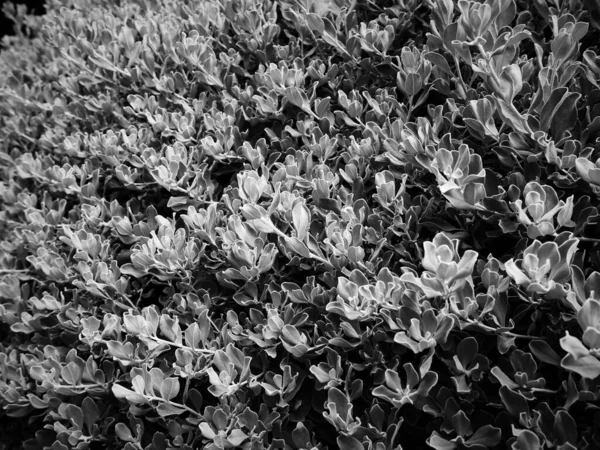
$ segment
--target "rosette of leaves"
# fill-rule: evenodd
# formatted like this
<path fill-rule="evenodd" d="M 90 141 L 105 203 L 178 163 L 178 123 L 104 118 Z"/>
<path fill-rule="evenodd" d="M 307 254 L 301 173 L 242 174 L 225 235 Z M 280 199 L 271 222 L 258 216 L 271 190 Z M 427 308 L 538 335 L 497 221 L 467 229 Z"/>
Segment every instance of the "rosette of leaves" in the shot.
<path fill-rule="evenodd" d="M 517 215 L 518 222 L 526 227 L 528 237 L 532 239 L 549 235 L 554 235 L 561 227 L 572 227 L 576 224 L 571 220 L 574 206 L 574 196 L 570 196 L 566 201 L 559 200 L 557 193 L 552 187 L 547 185 L 543 186 L 534 181 L 527 183 L 523 191 L 523 200 L 520 199 L 520 190 L 515 186 L 509 188 L 508 195 L 516 200 L 510 202 L 510 207 Z M 500 225 L 504 232 L 516 231 L 516 225 L 507 221 L 501 221 Z"/>
<path fill-rule="evenodd" d="M 472 153 L 466 144 L 461 144 L 457 150 L 448 150 L 441 147 L 436 153 L 435 158 L 431 164 L 430 169 L 436 176 L 440 191 L 452 206 L 458 209 L 484 209 L 480 203 L 486 196 L 484 184 L 485 180 L 485 173 L 480 155 Z"/>
<path fill-rule="evenodd" d="M 524 250 L 519 269 L 513 258 L 506 262 L 505 267 L 508 274 L 519 286 L 523 286 L 527 292 L 534 294 L 540 294 L 549 298 L 561 299 L 565 298 L 567 291 L 565 284 L 571 276 L 571 263 L 579 241 L 567 232 L 563 232 L 553 241 L 542 243 L 536 240 Z"/>
<path fill-rule="evenodd" d="M 560 345 L 568 354 L 561 360 L 561 366 L 566 369 L 576 372 L 585 378 L 594 379 L 600 376 L 600 301 L 590 297 L 583 305 L 577 314 L 577 320 L 583 332 L 581 339 L 567 333 L 560 341 Z"/>
<path fill-rule="evenodd" d="M 471 275 L 479 254 L 472 250 L 467 250 L 462 257 L 457 253 L 460 243 L 459 239 L 451 239 L 444 233 L 438 233 L 431 242 L 424 242 L 424 256 L 421 263 L 425 270 L 419 278 L 410 270 L 401 276 L 401 281 L 416 286 L 429 298 L 441 296 L 446 296 L 459 289 L 466 283 L 471 283 Z"/>

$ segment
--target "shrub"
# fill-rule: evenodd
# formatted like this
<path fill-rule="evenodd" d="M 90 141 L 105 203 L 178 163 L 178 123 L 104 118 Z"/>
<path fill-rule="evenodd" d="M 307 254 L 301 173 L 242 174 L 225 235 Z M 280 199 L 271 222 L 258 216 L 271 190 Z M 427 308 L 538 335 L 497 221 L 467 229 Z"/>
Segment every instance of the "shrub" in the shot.
<path fill-rule="evenodd" d="M 4 39 L 0 62 L 0 248 L 0 394 L 1 448 L 48 449 L 366 449 L 600 449 L 600 287 L 598 213 L 600 189 L 600 8 L 597 1 L 453 0 L 277 0 L 127 1 L 49 0 L 43 17 L 28 16 L 24 8 L 7 7 L 20 32 Z"/>

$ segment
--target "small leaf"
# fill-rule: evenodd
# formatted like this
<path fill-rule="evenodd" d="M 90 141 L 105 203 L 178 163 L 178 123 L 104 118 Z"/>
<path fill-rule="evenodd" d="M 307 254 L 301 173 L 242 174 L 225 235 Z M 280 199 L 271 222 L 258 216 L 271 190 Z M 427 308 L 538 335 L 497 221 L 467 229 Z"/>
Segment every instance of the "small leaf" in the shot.
<path fill-rule="evenodd" d="M 196 322 L 195 322 L 188 326 L 185 332 L 185 337 L 186 345 L 193 349 L 197 349 L 202 338 L 202 334 L 198 325 Z"/>
<path fill-rule="evenodd" d="M 84 415 L 82 409 L 77 406 L 72 404 L 68 404 L 66 408 L 66 413 L 67 417 L 73 424 L 78 430 L 82 430 L 84 421 Z"/>
<path fill-rule="evenodd" d="M 560 367 L 560 357 L 550 346 L 546 341 L 540 340 L 534 340 L 529 343 L 529 348 L 535 357 L 539 360 L 545 363 Z"/>
<path fill-rule="evenodd" d="M 539 438 L 536 434 L 529 430 L 522 430 L 517 438 L 517 445 L 516 449 L 521 450 L 541 450 L 541 446 Z"/>
<path fill-rule="evenodd" d="M 309 100 L 304 91 L 296 87 L 288 87 L 285 91 L 285 97 L 289 102 L 307 112 L 311 113 Z"/>
<path fill-rule="evenodd" d="M 554 432 L 558 439 L 560 444 L 569 443 L 575 445 L 577 444 L 577 425 L 574 419 L 568 412 L 563 410 L 559 410 L 556 415 L 554 426 Z"/>
<path fill-rule="evenodd" d="M 457 448 L 456 444 L 443 438 L 437 431 L 433 431 L 430 437 L 428 438 L 427 443 L 428 445 L 436 450 L 453 450 Z"/>
<path fill-rule="evenodd" d="M 336 441 L 340 449 L 349 450 L 364 450 L 362 443 L 355 438 L 351 436 L 342 435 L 337 437 Z"/>
<path fill-rule="evenodd" d="M 441 55 L 437 53 L 433 52 L 429 52 L 424 55 L 424 58 L 430 61 L 433 65 L 435 67 L 441 70 L 451 77 L 454 77 L 455 75 L 451 69 L 446 59 Z"/>
<path fill-rule="evenodd" d="M 295 428 L 292 433 L 292 438 L 295 445 L 299 448 L 311 448 L 311 443 L 310 434 L 307 428 L 300 422 L 298 422 Z"/>
<path fill-rule="evenodd" d="M 310 224 L 311 215 L 309 209 L 303 203 L 299 203 L 292 209 L 292 216 L 294 227 L 296 231 L 298 239 L 301 241 L 305 241 L 308 231 Z"/>
<path fill-rule="evenodd" d="M 313 13 L 308 13 L 306 17 L 307 24 L 311 30 L 320 36 L 324 33 L 324 23 L 322 19 L 318 15 Z"/>
<path fill-rule="evenodd" d="M 310 252 L 307 246 L 302 242 L 298 239 L 294 237 L 293 237 L 286 240 L 286 243 L 293 251 L 297 253 L 303 257 L 308 258 L 311 256 Z"/>
<path fill-rule="evenodd" d="M 92 398 L 86 397 L 82 402 L 81 408 L 82 408 L 84 415 L 84 419 L 88 430 L 88 434 L 92 434 L 94 424 L 95 424 L 98 419 L 100 415 L 99 410 L 96 404 Z"/>
<path fill-rule="evenodd" d="M 182 414 L 187 410 L 173 405 L 169 403 L 160 403 L 156 409 L 156 410 L 161 417 L 164 417 L 174 415 L 180 415 Z"/>
<path fill-rule="evenodd" d="M 115 432 L 118 438 L 124 441 L 131 442 L 135 442 L 135 440 L 132 434 L 130 429 L 123 423 L 117 423 L 115 427 Z"/>
<path fill-rule="evenodd" d="M 519 393 L 512 390 L 505 385 L 502 385 L 499 391 L 501 399 L 509 413 L 514 416 L 518 418 L 521 413 L 525 412 L 528 417 L 530 414 L 529 407 L 527 403 L 527 399 Z"/>
<path fill-rule="evenodd" d="M 198 426 L 202 435 L 203 436 L 208 439 L 212 439 L 217 435 L 212 428 L 209 423 L 205 422 L 201 422 Z"/>
<path fill-rule="evenodd" d="M 227 438 L 227 441 L 235 447 L 239 447 L 247 438 L 248 440 L 248 435 L 243 432 L 239 429 L 233 429 L 229 434 Z"/>
<path fill-rule="evenodd" d="M 181 330 L 177 315 L 174 319 L 164 314 L 160 317 L 160 329 L 163 335 L 172 342 L 178 344 L 182 344 L 182 339 Z"/>
<path fill-rule="evenodd" d="M 459 360 L 466 370 L 470 362 L 474 359 L 477 354 L 478 350 L 478 345 L 476 339 L 472 337 L 467 337 L 461 341 L 457 347 L 456 352 Z"/>
<path fill-rule="evenodd" d="M 69 362 L 66 366 L 62 367 L 61 372 L 61 376 L 68 384 L 72 385 L 76 385 L 80 384 L 81 380 L 82 372 L 81 368 L 74 362 Z"/>
<path fill-rule="evenodd" d="M 175 378 L 166 378 L 163 382 L 160 388 L 161 397 L 166 400 L 170 400 L 177 396 L 180 388 L 179 380 Z"/>
<path fill-rule="evenodd" d="M 112 392 L 115 397 L 120 399 L 124 399 L 131 402 L 135 404 L 148 404 L 149 402 L 145 396 L 136 393 L 117 384 L 112 385 Z"/>
<path fill-rule="evenodd" d="M 455 414 L 452 418 L 452 422 L 455 432 L 456 430 L 457 435 L 462 437 L 469 436 L 473 433 L 472 427 L 470 421 L 464 412 L 461 410 Z"/>
<path fill-rule="evenodd" d="M 567 354 L 561 361 L 561 365 L 563 368 L 577 373 L 583 377 L 588 379 L 593 380 L 600 376 L 600 361 L 593 356 L 576 356 L 572 354 Z M 562 346 L 562 339 L 561 344 Z"/>
<path fill-rule="evenodd" d="M 494 427 L 490 425 L 485 425 L 477 430 L 467 441 L 469 446 L 474 445 L 479 445 L 483 446 L 487 448 L 492 448 L 500 442 L 501 438 L 501 429 Z"/>

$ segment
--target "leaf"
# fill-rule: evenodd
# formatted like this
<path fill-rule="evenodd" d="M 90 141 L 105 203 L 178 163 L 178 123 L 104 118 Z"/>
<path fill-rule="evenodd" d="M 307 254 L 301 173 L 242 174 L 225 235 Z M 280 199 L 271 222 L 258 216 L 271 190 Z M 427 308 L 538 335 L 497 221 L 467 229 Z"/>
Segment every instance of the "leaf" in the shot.
<path fill-rule="evenodd" d="M 245 427 L 250 430 L 253 430 L 258 424 L 259 418 L 258 414 L 253 411 L 247 407 L 242 413 L 238 415 L 238 424 Z"/>
<path fill-rule="evenodd" d="M 559 140 L 565 132 L 571 129 L 577 121 L 576 104 L 582 94 L 570 92 L 564 87 L 553 90 L 548 100 L 544 105 L 540 113 L 540 129 L 543 131 L 549 131 L 555 140 Z"/>
<path fill-rule="evenodd" d="M 472 337 L 467 337 L 460 342 L 456 349 L 456 353 L 460 362 L 465 369 L 467 369 L 470 362 L 474 359 L 478 352 L 478 347 L 477 340 Z"/>
<path fill-rule="evenodd" d="M 327 18 L 323 17 L 324 30 L 322 34 L 323 40 L 330 45 L 334 46 L 335 48 L 346 56 L 351 58 L 351 55 L 342 43 L 338 40 L 337 35 L 336 29 L 331 21 Z"/>
<path fill-rule="evenodd" d="M 413 97 L 422 89 L 423 85 L 422 77 L 417 73 L 409 73 L 406 78 L 405 85 L 405 90 L 408 96 Z"/>
<path fill-rule="evenodd" d="M 94 425 L 99 418 L 100 414 L 98 407 L 92 398 L 86 397 L 82 402 L 81 408 L 84 414 L 84 419 L 88 430 L 88 434 L 92 435 Z"/>
<path fill-rule="evenodd" d="M 132 380 L 132 385 L 136 393 L 143 395 L 145 394 L 146 385 L 144 377 L 141 375 L 136 375 Z"/>
<path fill-rule="evenodd" d="M 77 385 L 81 383 L 82 370 L 76 363 L 71 362 L 61 368 L 61 377 L 70 385 Z"/>
<path fill-rule="evenodd" d="M 122 385 L 114 384 L 111 389 L 113 394 L 116 398 L 120 399 L 124 399 L 131 402 L 135 404 L 149 404 L 148 400 L 145 396 L 138 394 L 135 392 L 125 388 Z"/>
<path fill-rule="evenodd" d="M 311 448 L 311 443 L 310 434 L 307 428 L 300 422 L 298 422 L 295 428 L 292 433 L 292 438 L 294 443 L 296 447 L 301 448 Z"/>
<path fill-rule="evenodd" d="M 144 334 L 145 328 L 145 321 L 142 316 L 138 315 L 126 314 L 123 317 L 124 326 L 128 333 L 135 335 Z"/>
<path fill-rule="evenodd" d="M 324 34 L 324 23 L 319 15 L 312 13 L 308 13 L 306 17 L 307 24 L 311 30 L 320 36 Z"/>
<path fill-rule="evenodd" d="M 518 65 L 512 64 L 507 66 L 503 69 L 499 79 L 500 79 L 502 89 L 503 89 L 504 98 L 508 103 L 512 103 L 516 95 L 521 91 L 523 86 L 521 70 Z"/>
<path fill-rule="evenodd" d="M 427 441 L 428 445 L 436 450 L 453 450 L 457 447 L 455 443 L 447 440 L 442 437 L 437 431 L 433 431 Z"/>
<path fill-rule="evenodd" d="M 115 427 L 115 432 L 118 438 L 124 441 L 131 442 L 135 442 L 135 440 L 132 434 L 130 429 L 123 423 L 117 423 Z"/>
<path fill-rule="evenodd" d="M 177 396 L 180 388 L 179 380 L 175 378 L 166 378 L 163 382 L 160 388 L 161 397 L 166 400 L 170 400 Z"/>
<path fill-rule="evenodd" d="M 203 422 L 198 425 L 198 427 L 202 435 L 203 436 L 208 439 L 212 439 L 217 435 L 212 428 L 208 422 Z"/>
<path fill-rule="evenodd" d="M 243 432 L 239 429 L 233 429 L 229 434 L 227 438 L 227 441 L 235 447 L 239 447 L 247 438 L 248 440 L 248 435 Z"/>
<path fill-rule="evenodd" d="M 473 432 L 470 420 L 469 420 L 464 411 L 460 410 L 452 418 L 452 422 L 455 432 L 456 430 L 457 435 L 462 437 L 471 435 Z"/>
<path fill-rule="evenodd" d="M 131 276 L 135 278 L 143 278 L 146 274 L 147 276 L 147 271 L 143 271 L 136 268 L 133 264 L 129 263 L 125 263 L 127 264 L 121 265 L 119 269 L 122 274 Z"/>
<path fill-rule="evenodd" d="M 286 243 L 293 251 L 306 258 L 308 258 L 311 256 L 310 252 L 305 244 L 298 239 L 294 237 L 286 239 Z"/>
<path fill-rule="evenodd" d="M 160 329 L 163 335 L 169 340 L 177 344 L 182 344 L 182 339 L 181 330 L 177 315 L 174 319 L 165 314 L 163 314 L 160 319 Z"/>
<path fill-rule="evenodd" d="M 304 111 L 312 114 L 312 111 L 310 109 L 310 105 L 309 100 L 304 91 L 296 87 L 287 87 L 284 94 L 287 100 L 294 105 L 300 108 Z"/>
<path fill-rule="evenodd" d="M 508 104 L 505 100 L 494 97 L 497 104 L 497 110 L 501 118 L 514 130 L 524 134 L 529 134 L 530 132 L 529 126 L 526 121 L 524 117 L 520 114 L 512 104 Z"/>
<path fill-rule="evenodd" d="M 563 349 L 577 359 L 582 358 L 589 355 L 589 350 L 583 345 L 581 341 L 573 336 L 572 336 L 566 331 L 566 335 L 560 339 L 560 344 Z"/>
<path fill-rule="evenodd" d="M 517 442 L 518 447 L 515 447 L 519 450 L 541 450 L 541 446 L 539 437 L 536 434 L 529 430 L 521 430 L 517 438 Z"/>
<path fill-rule="evenodd" d="M 364 450 L 362 443 L 355 438 L 351 436 L 342 435 L 337 437 L 336 441 L 340 449 L 349 450 Z"/>
<path fill-rule="evenodd" d="M 202 334 L 198 325 L 196 322 L 195 322 L 188 326 L 185 332 L 185 337 L 186 345 L 194 349 L 200 348 L 198 347 L 202 337 Z"/>
<path fill-rule="evenodd" d="M 578 321 L 584 331 L 588 328 L 596 328 L 600 331 L 600 301 L 596 300 L 593 298 L 588 298 L 584 303 L 577 315 Z"/>
<path fill-rule="evenodd" d="M 579 176 L 588 183 L 600 186 L 600 168 L 596 167 L 594 163 L 585 158 L 580 157 L 576 159 L 576 169 Z"/>
<path fill-rule="evenodd" d="M 485 425 L 477 430 L 466 442 L 470 445 L 479 445 L 483 446 L 487 448 L 492 448 L 500 442 L 501 438 L 501 429 L 494 427 L 490 425 Z"/>
<path fill-rule="evenodd" d="M 309 210 L 304 203 L 299 203 L 292 209 L 292 216 L 294 227 L 296 231 L 298 239 L 304 242 L 306 238 L 310 224 L 311 215 Z"/>
<path fill-rule="evenodd" d="M 72 404 L 68 404 L 65 411 L 67 417 L 73 424 L 78 430 L 82 430 L 84 421 L 84 415 L 82 409 L 77 406 Z"/>
<path fill-rule="evenodd" d="M 441 70 L 451 77 L 455 76 L 449 65 L 447 61 L 443 56 L 438 53 L 434 52 L 429 52 L 424 55 L 424 58 L 430 61 L 433 65 L 435 67 Z"/>
<path fill-rule="evenodd" d="M 187 411 L 186 410 L 186 409 L 174 406 L 173 404 L 164 402 L 165 403 L 160 403 L 156 409 L 156 410 L 161 417 L 165 417 L 173 415 L 180 415 Z"/>
<path fill-rule="evenodd" d="M 569 443 L 575 445 L 577 444 L 577 425 L 574 419 L 568 412 L 563 410 L 559 410 L 556 414 L 554 425 L 554 433 L 558 438 L 560 444 Z"/>
<path fill-rule="evenodd" d="M 560 357 L 550 346 L 546 341 L 538 340 L 534 340 L 529 343 L 529 348 L 535 357 L 539 360 L 545 363 L 560 367 Z"/>
<path fill-rule="evenodd" d="M 561 361 L 561 365 L 563 368 L 577 373 L 583 377 L 588 379 L 593 380 L 600 376 L 600 361 L 596 358 L 592 356 L 580 356 L 578 357 L 572 354 L 567 354 Z M 562 344 L 562 338 L 561 340 L 561 346 Z"/>
<path fill-rule="evenodd" d="M 524 396 L 519 393 L 515 392 L 505 385 L 502 385 L 499 391 L 500 396 L 506 408 L 510 414 L 518 418 L 523 411 L 528 416 L 530 415 L 529 406 L 528 408 L 527 400 Z"/>

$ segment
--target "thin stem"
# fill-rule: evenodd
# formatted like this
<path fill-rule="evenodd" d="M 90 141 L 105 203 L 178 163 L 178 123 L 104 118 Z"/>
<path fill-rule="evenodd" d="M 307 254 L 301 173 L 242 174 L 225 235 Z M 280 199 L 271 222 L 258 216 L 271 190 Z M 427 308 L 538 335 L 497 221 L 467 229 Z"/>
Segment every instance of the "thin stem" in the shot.
<path fill-rule="evenodd" d="M 538 338 L 540 337 L 536 336 L 523 335 L 510 332 L 501 332 L 498 334 L 504 334 L 515 338 L 532 339 L 540 339 Z"/>
<path fill-rule="evenodd" d="M 593 242 L 600 243 L 600 239 L 594 238 L 580 237 L 576 237 L 578 240 L 586 242 Z"/>
<path fill-rule="evenodd" d="M 539 337 L 535 336 L 523 335 L 507 331 L 499 331 L 496 329 L 486 325 L 480 322 L 470 322 L 470 324 L 474 325 L 483 329 L 486 331 L 500 335 L 504 335 L 516 338 L 531 339 L 539 339 Z"/>
<path fill-rule="evenodd" d="M 537 392 L 551 394 L 556 394 L 557 391 L 555 390 L 546 389 L 542 388 L 531 388 L 530 390 L 533 392 Z"/>
<path fill-rule="evenodd" d="M 198 349 L 181 344 L 165 340 L 157 337 L 147 336 L 147 337 L 156 342 L 168 345 L 177 347 L 179 348 L 191 350 L 193 352 L 197 352 L 209 354 L 215 354 L 216 352 L 215 350 L 207 349 L 202 349 L 198 348 Z"/>
<path fill-rule="evenodd" d="M 95 384 L 74 385 L 53 384 L 53 387 L 58 388 L 79 389 L 85 389 L 99 387 L 106 387 L 106 384 L 100 383 L 93 383 Z"/>
<path fill-rule="evenodd" d="M 148 400 L 155 401 L 165 402 L 170 404 L 178 408 L 184 409 L 185 410 L 197 416 L 202 417 L 202 414 L 194 410 L 183 404 L 164 399 L 159 397 L 147 395 L 143 394 Z"/>
<path fill-rule="evenodd" d="M 409 94 L 409 101 L 407 115 L 407 122 L 410 121 L 411 115 L 412 117 L 413 107 L 413 96 L 410 96 Z"/>

